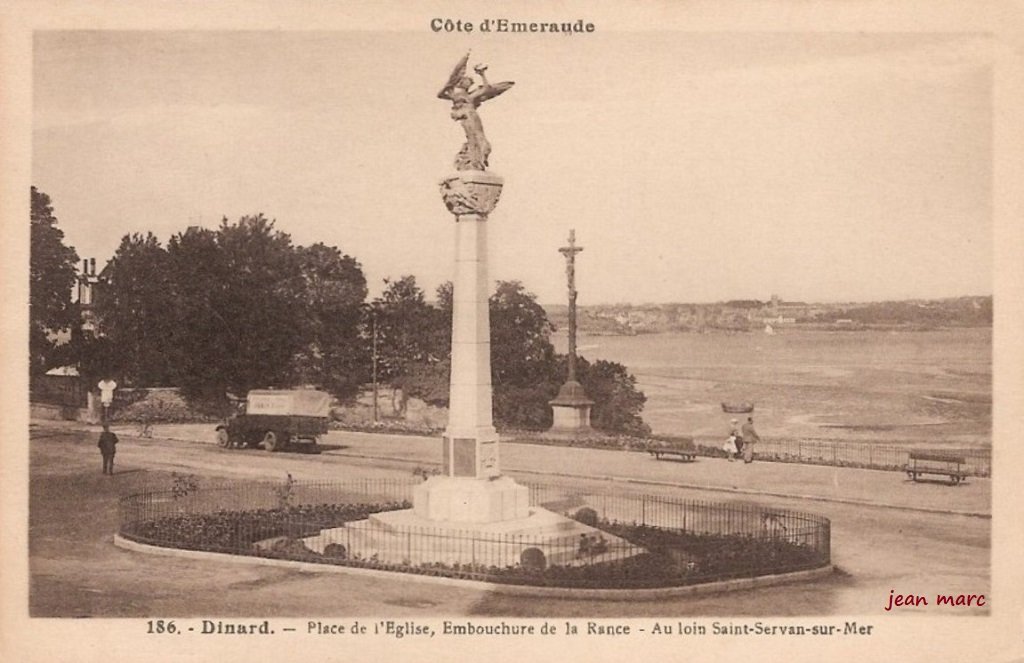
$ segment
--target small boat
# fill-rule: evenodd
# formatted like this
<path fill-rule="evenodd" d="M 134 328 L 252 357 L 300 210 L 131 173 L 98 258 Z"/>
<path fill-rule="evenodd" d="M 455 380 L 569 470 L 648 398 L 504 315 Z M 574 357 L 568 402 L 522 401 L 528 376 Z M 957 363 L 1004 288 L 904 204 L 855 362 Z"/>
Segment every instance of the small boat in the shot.
<path fill-rule="evenodd" d="M 749 413 L 754 411 L 754 404 L 750 402 L 731 403 L 723 402 L 721 404 L 722 411 L 726 413 Z"/>

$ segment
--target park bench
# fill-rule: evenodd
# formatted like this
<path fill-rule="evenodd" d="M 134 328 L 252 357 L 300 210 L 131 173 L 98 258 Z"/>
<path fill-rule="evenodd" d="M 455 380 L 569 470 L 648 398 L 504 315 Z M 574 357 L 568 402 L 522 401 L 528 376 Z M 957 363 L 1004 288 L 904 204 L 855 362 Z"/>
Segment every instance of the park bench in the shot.
<path fill-rule="evenodd" d="M 908 476 L 912 481 L 917 481 L 919 476 L 928 474 L 943 476 L 948 476 L 952 485 L 957 485 L 968 476 L 964 467 L 966 460 L 964 456 L 938 451 L 912 450 L 909 454 L 909 460 L 905 469 Z"/>
<path fill-rule="evenodd" d="M 668 457 L 675 456 L 684 461 L 691 462 L 695 460 L 697 454 L 697 450 L 692 439 L 688 438 L 682 438 L 677 440 L 667 441 L 660 441 L 652 443 L 646 450 L 659 461 L 663 456 Z"/>

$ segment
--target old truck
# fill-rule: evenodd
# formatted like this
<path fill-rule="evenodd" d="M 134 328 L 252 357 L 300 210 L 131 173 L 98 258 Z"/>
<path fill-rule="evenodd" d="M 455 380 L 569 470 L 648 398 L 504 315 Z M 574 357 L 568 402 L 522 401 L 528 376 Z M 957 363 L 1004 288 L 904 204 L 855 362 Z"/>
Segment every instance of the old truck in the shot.
<path fill-rule="evenodd" d="M 318 438 L 327 432 L 330 413 L 331 397 L 328 393 L 311 389 L 279 390 L 251 390 L 246 397 L 244 412 L 235 414 L 216 427 L 216 441 L 222 448 L 252 448 L 261 446 L 267 451 L 272 452 L 291 448 L 316 453 Z"/>

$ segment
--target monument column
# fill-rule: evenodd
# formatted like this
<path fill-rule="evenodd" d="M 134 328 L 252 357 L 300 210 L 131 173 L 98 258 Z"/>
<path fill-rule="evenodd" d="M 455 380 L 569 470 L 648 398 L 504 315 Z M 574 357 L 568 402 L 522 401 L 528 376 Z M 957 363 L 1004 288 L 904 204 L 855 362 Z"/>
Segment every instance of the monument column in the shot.
<path fill-rule="evenodd" d="M 513 87 L 511 82 L 488 83 L 485 64 L 473 68 L 482 81 L 478 84 L 466 74 L 468 54 L 458 64 L 437 97 L 452 102 L 450 117 L 461 124 L 467 140 L 455 157 L 455 173 L 443 179 L 440 188 L 445 206 L 455 218 L 456 253 L 453 286 L 453 308 L 449 419 L 442 441 L 442 475 L 432 477 L 413 490 L 413 511 L 417 517 L 431 521 L 462 523 L 494 523 L 523 519 L 529 516 L 529 489 L 500 474 L 498 436 L 493 425 L 490 344 L 487 222 L 500 197 L 504 179 L 486 169 L 491 148 L 476 110 L 479 105 Z"/>
<path fill-rule="evenodd" d="M 503 183 L 502 177 L 482 171 L 465 171 L 442 181 L 442 195 L 450 212 L 455 215 L 456 250 L 453 289 L 453 313 L 449 416 L 448 425 L 443 437 L 443 475 L 454 477 L 494 478 L 500 475 L 497 436 L 492 419 L 492 394 L 490 354 L 489 294 L 487 235 L 487 217 L 497 203 Z"/>

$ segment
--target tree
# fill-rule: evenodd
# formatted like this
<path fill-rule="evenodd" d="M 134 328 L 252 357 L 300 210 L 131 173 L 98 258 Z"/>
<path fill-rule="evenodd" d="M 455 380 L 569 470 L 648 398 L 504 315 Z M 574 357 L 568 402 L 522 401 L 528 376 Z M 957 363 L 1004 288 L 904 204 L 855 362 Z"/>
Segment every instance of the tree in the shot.
<path fill-rule="evenodd" d="M 218 232 L 218 243 L 224 253 L 228 275 L 228 295 L 222 303 L 224 317 L 233 328 L 237 343 L 227 357 L 228 385 L 232 390 L 244 393 L 253 388 L 289 386 L 292 380 L 292 360 L 309 344 L 305 333 L 303 279 L 300 261 L 288 235 L 274 229 L 274 222 L 259 214 L 241 218 L 237 224 L 229 224 L 225 218 Z"/>
<path fill-rule="evenodd" d="M 493 414 L 495 422 L 501 426 L 544 430 L 552 425 L 552 412 L 549 403 L 557 394 L 567 375 L 567 356 L 556 353 L 550 338 L 554 328 L 535 296 L 518 281 L 499 281 L 489 301 Z M 580 356 L 577 368 L 578 376 L 591 399 L 595 401 L 592 419 L 593 427 L 612 432 L 644 434 L 650 430 L 639 416 L 646 398 L 636 388 L 634 379 L 621 364 L 599 360 L 592 365 Z M 450 337 L 453 295 L 451 283 L 443 283 L 436 292 L 438 314 L 433 325 L 424 325 L 415 330 L 421 342 L 428 343 L 445 358 L 440 361 L 406 363 L 399 381 L 408 394 L 436 405 L 447 405 L 450 364 Z M 422 300 L 422 293 L 409 287 L 407 282 L 400 285 L 401 299 L 415 301 L 417 308 Z M 435 340 L 439 334 L 444 343 Z"/>
<path fill-rule="evenodd" d="M 81 343 L 81 355 L 92 368 L 103 362 L 116 367 L 127 383 L 143 386 L 163 384 L 181 387 L 186 396 L 205 405 L 223 401 L 226 391 L 241 395 L 254 388 L 316 384 L 343 398 L 354 393 L 364 377 L 367 352 L 360 340 L 360 311 L 366 295 L 366 283 L 359 263 L 336 248 L 318 244 L 306 248 L 293 246 L 290 236 L 275 229 L 274 222 L 259 214 L 231 223 L 225 218 L 216 230 L 192 227 L 171 237 L 165 251 L 152 234 L 126 236 L 107 268 L 96 301 L 98 326 L 107 343 Z"/>
<path fill-rule="evenodd" d="M 395 281 L 385 280 L 387 285 L 382 295 L 373 302 L 370 313 L 370 326 L 376 329 L 378 353 L 378 375 L 381 379 L 394 380 L 409 373 L 413 364 L 434 364 L 446 359 L 450 351 L 450 319 L 442 310 L 427 304 L 423 291 L 416 283 L 414 276 L 406 275 Z"/>
<path fill-rule="evenodd" d="M 451 282 L 444 282 L 435 291 L 436 302 L 432 305 L 424 301 L 425 308 L 415 316 L 419 321 L 419 327 L 413 330 L 417 337 L 417 343 L 421 348 L 421 360 L 404 362 L 400 374 L 390 377 L 390 382 L 403 390 L 405 396 L 417 398 L 431 405 L 447 407 L 449 398 L 449 392 L 453 291 Z M 381 314 L 379 299 L 370 309 L 369 326 L 372 334 L 373 316 Z M 415 309 L 421 309 L 418 303 Z"/>
<path fill-rule="evenodd" d="M 168 249 L 174 304 L 177 343 L 173 351 L 176 370 L 175 384 L 183 389 L 185 395 L 195 400 L 216 402 L 223 400 L 225 391 L 231 382 L 230 365 L 240 343 L 237 323 L 230 312 L 233 296 L 233 276 L 227 257 L 220 244 L 218 232 L 198 227 L 191 227 L 169 239 Z"/>
<path fill-rule="evenodd" d="M 366 280 L 360 265 L 354 258 L 342 254 L 337 248 L 318 243 L 298 250 L 304 285 L 304 321 L 308 343 L 296 359 L 298 375 L 304 382 L 318 384 L 340 398 L 347 398 L 356 394 L 368 375 L 368 349 L 361 335 L 362 309 L 367 293 Z"/>
<path fill-rule="evenodd" d="M 549 338 L 554 327 L 548 320 L 545 310 L 537 303 L 535 295 L 525 290 L 524 286 L 519 281 L 498 281 L 495 292 L 489 299 L 491 331 L 491 364 L 493 383 L 497 386 L 532 386 L 552 379 L 555 356 L 555 350 Z"/>
<path fill-rule="evenodd" d="M 567 375 L 568 356 L 556 353 L 550 339 L 553 328 L 534 294 L 527 291 L 520 282 L 498 282 L 495 294 L 490 298 L 492 365 L 495 421 L 506 426 L 545 429 L 552 425 L 552 412 L 549 403 L 557 394 Z M 591 420 L 593 427 L 603 431 L 642 435 L 651 432 L 640 416 L 646 397 L 637 389 L 635 379 L 622 364 L 600 360 L 591 364 L 583 357 L 577 357 L 577 377 L 594 403 Z"/>
<path fill-rule="evenodd" d="M 642 436 L 650 433 L 650 428 L 640 417 L 647 397 L 636 389 L 636 379 L 619 363 L 602 360 L 598 360 L 591 364 L 581 357 L 577 364 L 577 375 L 587 395 L 594 403 L 591 413 L 591 425 L 596 429 Z"/>
<path fill-rule="evenodd" d="M 558 379 L 556 354 L 549 336 L 554 329 L 533 293 L 528 292 L 519 281 L 499 281 L 489 303 L 491 330 L 491 367 L 493 390 L 493 410 L 496 423 L 512 427 L 544 429 L 552 424 L 552 416 L 548 402 L 556 396 L 560 383 Z"/>
<path fill-rule="evenodd" d="M 75 282 L 78 257 L 73 247 L 64 246 L 64 233 L 58 228 L 50 197 L 32 186 L 30 208 L 30 238 L 29 363 L 31 375 L 39 375 L 52 367 L 55 344 L 51 337 L 54 332 L 70 329 L 78 323 L 78 308 L 72 304 L 71 295 Z"/>
<path fill-rule="evenodd" d="M 171 359 L 175 345 L 173 307 L 168 255 L 152 232 L 145 235 L 136 233 L 124 236 L 114 256 L 103 271 L 104 279 L 97 287 L 97 296 L 94 304 L 99 331 L 117 351 L 116 356 L 103 352 L 97 355 L 110 361 L 106 371 L 108 376 L 118 375 L 126 386 L 164 386 L 172 383 L 173 372 Z"/>
<path fill-rule="evenodd" d="M 172 239 L 169 245 L 179 342 L 176 354 L 180 363 L 177 381 L 189 397 L 221 398 L 226 389 L 241 395 L 254 388 L 292 386 L 295 360 L 308 345 L 308 326 L 305 319 L 304 277 L 300 258 L 288 234 L 275 230 L 273 221 L 258 214 L 243 217 L 233 225 L 225 218 L 216 232 L 193 227 Z"/>

